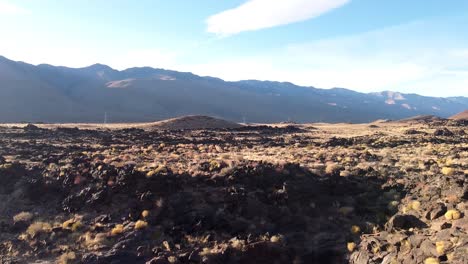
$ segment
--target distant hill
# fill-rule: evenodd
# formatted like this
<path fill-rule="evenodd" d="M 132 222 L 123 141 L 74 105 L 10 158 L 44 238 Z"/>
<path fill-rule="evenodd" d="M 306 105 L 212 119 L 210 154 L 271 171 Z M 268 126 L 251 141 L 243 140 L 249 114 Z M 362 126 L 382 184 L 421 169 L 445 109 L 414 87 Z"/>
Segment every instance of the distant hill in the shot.
<path fill-rule="evenodd" d="M 449 119 L 458 120 L 468 120 L 468 110 L 466 110 L 450 117 Z"/>
<path fill-rule="evenodd" d="M 289 83 L 250 80 L 235 82 L 227 82 L 217 78 L 199 76 L 189 73 L 145 67 L 117 71 L 105 65 L 97 64 L 83 68 L 74 68 L 60 67 L 44 64 L 36 66 L 22 62 L 16 62 L 0 56 L 0 122 L 103 122 L 106 114 L 108 122 L 142 122 L 159 120 L 187 115 L 200 115 L 213 116 L 236 122 L 258 122 L 262 123 L 288 121 L 301 122 L 367 122 L 379 119 L 390 119 L 395 120 L 418 115 L 434 115 L 447 118 L 468 108 L 468 98 L 464 97 L 441 98 L 399 93 L 387 91 L 378 93 L 361 93 L 342 88 L 326 89 L 299 86 Z"/>
<path fill-rule="evenodd" d="M 205 116 L 182 116 L 184 117 L 179 117 L 161 121 L 146 124 L 142 127 L 147 129 L 162 130 L 178 130 L 182 129 L 186 130 L 201 129 L 226 129 L 239 128 L 243 126 L 239 124 L 216 118 Z"/>
<path fill-rule="evenodd" d="M 408 123 L 422 123 L 438 121 L 442 121 L 445 120 L 441 118 L 436 116 L 430 115 L 420 115 L 412 117 L 411 117 L 398 120 L 395 122 Z"/>

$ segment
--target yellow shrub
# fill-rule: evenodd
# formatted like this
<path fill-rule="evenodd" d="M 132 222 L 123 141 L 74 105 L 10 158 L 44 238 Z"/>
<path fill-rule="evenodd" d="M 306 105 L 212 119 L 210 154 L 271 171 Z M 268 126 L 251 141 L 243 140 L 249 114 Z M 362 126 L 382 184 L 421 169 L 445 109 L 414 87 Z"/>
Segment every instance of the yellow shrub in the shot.
<path fill-rule="evenodd" d="M 83 226 L 81 222 L 80 221 L 76 221 L 76 222 L 72 224 L 71 229 L 74 233 L 75 232 L 80 228 Z"/>
<path fill-rule="evenodd" d="M 79 221 L 74 219 L 70 219 L 64 222 L 63 221 L 62 228 L 64 229 L 68 229 L 74 232 L 76 231 L 84 225 Z"/>
<path fill-rule="evenodd" d="M 399 203 L 400 202 L 393 200 L 395 201 L 391 201 L 388 205 L 387 208 L 391 210 L 396 209 L 398 207 Z"/>
<path fill-rule="evenodd" d="M 456 171 L 452 168 L 448 167 L 443 167 L 441 170 L 442 174 L 449 176 L 454 174 L 455 172 Z"/>
<path fill-rule="evenodd" d="M 356 247 L 356 244 L 353 242 L 348 242 L 347 244 L 347 248 L 349 252 L 353 252 Z"/>
<path fill-rule="evenodd" d="M 349 177 L 350 176 L 350 172 L 348 170 L 344 170 L 340 172 L 340 176 L 343 177 Z"/>
<path fill-rule="evenodd" d="M 214 160 L 212 160 L 211 162 L 210 160 L 210 165 L 209 170 L 212 171 L 219 169 L 221 166 L 221 165 L 218 161 Z"/>
<path fill-rule="evenodd" d="M 402 240 L 401 243 L 400 250 L 404 252 L 405 251 L 409 251 L 411 248 L 411 243 L 406 239 Z"/>
<path fill-rule="evenodd" d="M 452 210 L 448 210 L 445 214 L 445 218 L 448 220 L 456 220 L 461 218 L 461 214 L 460 211 L 453 209 Z"/>
<path fill-rule="evenodd" d="M 334 163 L 330 163 L 329 165 L 328 163 L 325 169 L 325 173 L 328 174 L 332 174 L 340 170 L 341 168 L 338 164 Z"/>
<path fill-rule="evenodd" d="M 43 222 L 34 222 L 27 228 L 26 233 L 33 237 L 40 233 L 44 233 L 51 232 L 52 228 L 52 227 L 49 223 Z"/>
<path fill-rule="evenodd" d="M 411 204 L 411 208 L 414 210 L 419 210 L 420 206 L 420 202 L 418 201 L 412 201 Z"/>
<path fill-rule="evenodd" d="M 338 209 L 338 210 L 341 214 L 346 215 L 347 215 L 353 212 L 354 210 L 354 208 L 349 206 L 345 206 Z"/>
<path fill-rule="evenodd" d="M 63 254 L 57 259 L 57 263 L 60 264 L 68 264 L 73 262 L 76 258 L 76 254 L 73 252 L 68 252 Z"/>
<path fill-rule="evenodd" d="M 440 263 L 438 259 L 433 257 L 428 257 L 430 258 L 426 258 L 424 262 L 424 264 L 438 264 Z"/>
<path fill-rule="evenodd" d="M 62 228 L 65 229 L 70 229 L 74 222 L 74 219 L 70 219 L 68 220 L 64 222 L 63 221 Z"/>
<path fill-rule="evenodd" d="M 438 254 L 442 254 L 444 253 L 446 248 L 445 249 L 445 245 L 444 241 L 440 241 L 436 242 L 436 250 Z"/>
<path fill-rule="evenodd" d="M 270 242 L 275 243 L 277 243 L 281 242 L 282 238 L 282 236 L 280 235 L 275 235 L 270 238 Z"/>
<path fill-rule="evenodd" d="M 135 229 L 139 230 L 147 228 L 148 224 L 147 222 L 142 220 L 138 220 L 135 224 Z"/>
<path fill-rule="evenodd" d="M 14 222 L 28 222 L 33 219 L 33 214 L 32 214 L 28 212 L 21 212 L 17 214 L 13 217 Z"/>
<path fill-rule="evenodd" d="M 83 236 L 82 236 L 84 239 L 84 245 L 89 248 L 93 248 L 102 246 L 103 245 L 108 244 L 107 237 L 108 236 L 104 233 L 99 233 L 95 234 L 95 235 L 89 232 L 88 232 Z"/>
<path fill-rule="evenodd" d="M 111 231 L 111 235 L 114 235 L 112 236 L 117 235 L 123 233 L 124 227 L 122 224 L 117 224 Z"/>
<path fill-rule="evenodd" d="M 353 225 L 351 228 L 351 233 L 356 234 L 360 233 L 361 231 L 360 227 L 356 225 Z"/>
<path fill-rule="evenodd" d="M 143 218 L 144 216 L 144 218 L 148 217 L 150 212 L 148 210 L 144 210 L 141 214 Z"/>
<path fill-rule="evenodd" d="M 159 165 L 157 168 L 148 172 L 147 172 L 146 176 L 149 178 L 151 178 L 151 177 L 160 173 L 167 173 L 167 167 L 163 165 Z"/>

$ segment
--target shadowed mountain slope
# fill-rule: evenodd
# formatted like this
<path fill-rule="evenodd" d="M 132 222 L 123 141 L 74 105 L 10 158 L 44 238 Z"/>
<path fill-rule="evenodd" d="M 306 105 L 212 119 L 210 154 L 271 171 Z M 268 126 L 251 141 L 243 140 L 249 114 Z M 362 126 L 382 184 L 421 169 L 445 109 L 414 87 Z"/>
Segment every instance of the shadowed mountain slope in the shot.
<path fill-rule="evenodd" d="M 299 86 L 289 83 L 250 80 L 235 82 L 226 82 L 218 78 L 198 76 L 194 74 L 146 67 L 132 68 L 121 71 L 115 70 L 106 65 L 98 64 L 83 68 L 75 68 L 59 67 L 43 64 L 37 66 L 0 57 L 0 122 L 103 122 L 105 113 L 109 122 L 139 122 L 159 120 L 186 115 L 203 115 L 214 116 L 237 122 L 279 122 L 289 120 L 299 122 L 367 122 L 378 119 L 398 119 L 418 115 L 434 115 L 442 117 L 449 117 L 468 108 L 468 98 L 462 97 L 445 98 L 427 97 L 414 94 L 403 94 L 389 91 L 378 93 L 361 93 L 342 88 L 326 89 Z"/>

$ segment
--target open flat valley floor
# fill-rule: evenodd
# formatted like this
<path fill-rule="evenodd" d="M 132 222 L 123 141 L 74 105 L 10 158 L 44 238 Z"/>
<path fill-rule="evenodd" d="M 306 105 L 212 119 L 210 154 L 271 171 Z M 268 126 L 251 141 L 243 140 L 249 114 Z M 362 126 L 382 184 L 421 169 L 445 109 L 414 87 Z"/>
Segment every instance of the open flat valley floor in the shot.
<path fill-rule="evenodd" d="M 0 125 L 0 263 L 310 263 L 427 263 L 468 263 L 468 183 L 468 129 L 465 122 L 438 121 L 434 122 L 379 122 L 368 124 L 253 125 L 235 128 L 194 130 L 160 130 L 144 124 L 95 125 L 91 124 L 33 125 Z"/>

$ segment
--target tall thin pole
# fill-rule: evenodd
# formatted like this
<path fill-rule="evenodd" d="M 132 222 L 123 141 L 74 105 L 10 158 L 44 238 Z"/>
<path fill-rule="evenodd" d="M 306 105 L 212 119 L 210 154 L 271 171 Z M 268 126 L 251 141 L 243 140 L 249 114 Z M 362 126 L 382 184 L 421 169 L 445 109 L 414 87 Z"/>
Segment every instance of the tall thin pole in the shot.
<path fill-rule="evenodd" d="M 107 112 L 105 112 L 104 119 L 104 124 L 107 124 Z"/>

